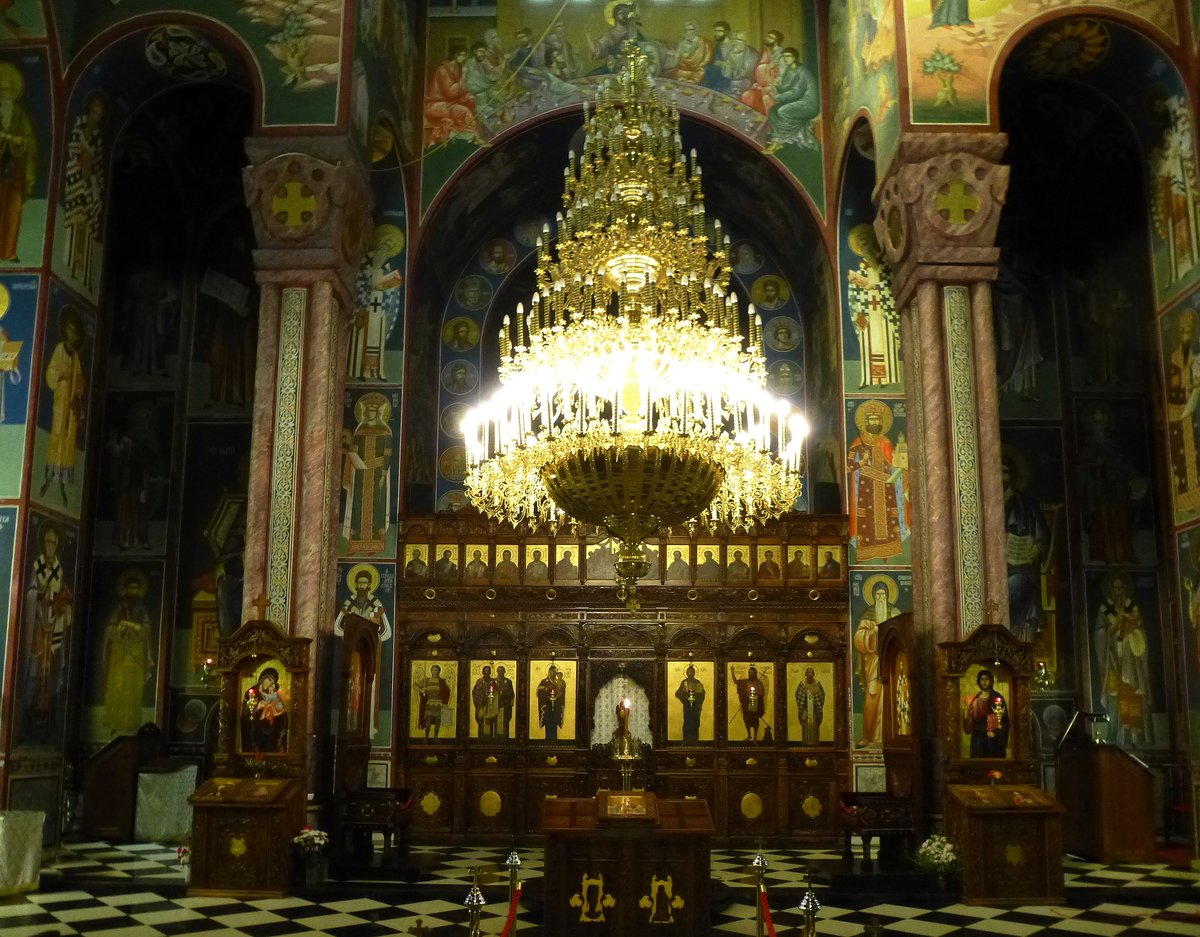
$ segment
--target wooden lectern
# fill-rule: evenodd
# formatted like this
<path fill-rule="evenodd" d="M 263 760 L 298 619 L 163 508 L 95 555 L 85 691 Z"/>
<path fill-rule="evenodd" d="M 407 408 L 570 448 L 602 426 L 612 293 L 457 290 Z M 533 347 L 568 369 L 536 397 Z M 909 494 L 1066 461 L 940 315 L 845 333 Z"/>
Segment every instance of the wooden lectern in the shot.
<path fill-rule="evenodd" d="M 695 937 L 710 934 L 710 842 L 714 827 L 707 805 L 703 800 L 657 800 L 651 792 L 600 792 L 597 798 L 546 800 L 543 826 L 546 837 L 545 874 L 545 926 L 548 934 L 626 935 L 651 933 L 665 937 Z"/>
<path fill-rule="evenodd" d="M 1154 811 L 1154 775 L 1145 763 L 1116 745 L 1094 743 L 1087 732 L 1067 731 L 1058 753 L 1057 782 L 1058 798 L 1066 808 L 1063 837 L 1066 852 L 1105 863 L 1154 861 L 1156 853 Z"/>

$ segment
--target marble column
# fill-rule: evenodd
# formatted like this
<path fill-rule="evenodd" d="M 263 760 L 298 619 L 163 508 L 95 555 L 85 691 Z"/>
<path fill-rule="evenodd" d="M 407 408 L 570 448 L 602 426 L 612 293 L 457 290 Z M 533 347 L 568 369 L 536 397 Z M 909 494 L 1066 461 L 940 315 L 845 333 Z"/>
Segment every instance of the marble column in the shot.
<path fill-rule="evenodd" d="M 261 293 L 247 512 L 243 619 L 258 617 L 251 604 L 260 593 L 271 601 L 266 617 L 292 635 L 313 638 L 314 675 L 322 636 L 331 635 L 335 609 L 338 537 L 336 517 L 341 476 L 341 435 L 345 364 L 356 273 L 369 243 L 371 208 L 367 175 L 350 141 L 342 137 L 272 137 L 248 139 L 246 148 L 252 164 L 244 170 L 244 188 L 258 243 L 253 257 Z M 309 725 L 320 693 L 314 680 Z"/>
<path fill-rule="evenodd" d="M 1000 464 L 1000 441 L 990 286 L 997 276 L 999 251 L 994 242 L 1010 171 L 999 163 L 1007 142 L 1005 135 L 990 133 L 911 133 L 902 135 L 897 157 L 879 188 L 875 230 L 892 271 L 895 302 L 902 311 L 902 337 L 913 464 L 914 542 L 913 546 L 914 610 L 935 641 L 959 639 L 986 621 L 1008 621 L 1006 543 Z"/>

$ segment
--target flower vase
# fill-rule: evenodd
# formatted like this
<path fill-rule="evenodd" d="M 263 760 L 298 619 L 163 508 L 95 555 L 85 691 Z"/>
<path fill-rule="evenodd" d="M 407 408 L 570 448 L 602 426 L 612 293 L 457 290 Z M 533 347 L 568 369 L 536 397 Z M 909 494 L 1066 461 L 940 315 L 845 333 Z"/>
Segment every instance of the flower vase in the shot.
<path fill-rule="evenodd" d="M 305 857 L 305 884 L 310 887 L 324 885 L 328 876 L 328 860 L 324 855 L 314 854 Z"/>
<path fill-rule="evenodd" d="M 190 884 L 191 872 L 191 868 L 190 864 L 183 864 L 181 867 L 181 871 L 182 881 L 185 886 Z"/>

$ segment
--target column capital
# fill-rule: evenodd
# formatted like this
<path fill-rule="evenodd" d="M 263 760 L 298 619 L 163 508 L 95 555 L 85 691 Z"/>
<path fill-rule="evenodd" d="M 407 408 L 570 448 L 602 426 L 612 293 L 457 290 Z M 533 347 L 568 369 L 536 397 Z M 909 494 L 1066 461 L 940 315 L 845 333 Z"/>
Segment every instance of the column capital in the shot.
<path fill-rule="evenodd" d="M 879 188 L 875 232 L 893 273 L 893 290 L 898 307 L 906 306 L 921 280 L 941 280 L 962 283 L 994 279 L 1000 250 L 993 244 L 1009 181 L 1009 167 L 998 163 L 1008 143 L 1005 133 L 902 133 L 897 156 Z"/>
<path fill-rule="evenodd" d="M 335 272 L 343 290 L 352 296 L 355 275 L 371 237 L 372 197 L 367 173 L 351 140 L 345 136 L 247 137 L 246 150 L 252 163 L 243 169 L 243 185 L 258 244 L 254 260 L 260 272 L 288 270 Z"/>

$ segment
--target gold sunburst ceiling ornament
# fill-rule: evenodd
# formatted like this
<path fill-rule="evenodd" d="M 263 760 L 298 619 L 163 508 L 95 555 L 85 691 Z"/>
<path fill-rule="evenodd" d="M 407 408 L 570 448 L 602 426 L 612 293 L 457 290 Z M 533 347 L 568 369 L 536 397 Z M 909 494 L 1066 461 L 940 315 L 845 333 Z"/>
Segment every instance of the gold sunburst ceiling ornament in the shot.
<path fill-rule="evenodd" d="M 802 492 L 803 453 L 808 424 L 798 410 L 767 393 L 761 321 L 752 304 L 743 312 L 729 286 L 728 240 L 715 220 L 709 240 L 697 155 L 683 156 L 678 108 L 661 96 L 635 43 L 628 43 L 620 72 L 599 88 L 594 108 L 584 107 L 586 137 L 582 154 L 569 153 L 563 201 L 553 244 L 548 224 L 538 242 L 537 287 L 527 312 L 521 304 L 500 330 L 499 390 L 467 413 L 463 423 L 467 452 L 466 493 L 479 510 L 502 522 L 557 525 L 567 517 L 602 526 L 621 543 L 616 565 L 621 597 L 632 612 L 639 608 L 635 583 L 649 570 L 641 545 L 661 527 L 695 520 L 742 531 L 791 509 Z"/>

